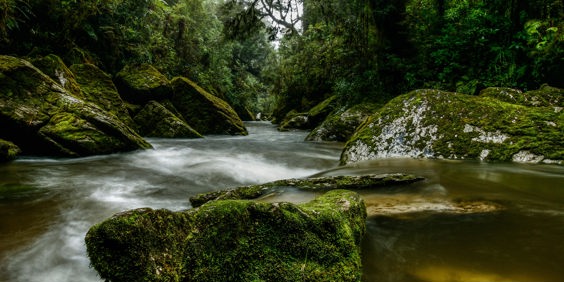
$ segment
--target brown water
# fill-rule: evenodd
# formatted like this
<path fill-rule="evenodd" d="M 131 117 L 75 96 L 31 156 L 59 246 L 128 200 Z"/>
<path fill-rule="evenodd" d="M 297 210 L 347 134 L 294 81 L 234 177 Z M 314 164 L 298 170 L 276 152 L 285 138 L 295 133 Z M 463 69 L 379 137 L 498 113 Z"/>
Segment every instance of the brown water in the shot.
<path fill-rule="evenodd" d="M 0 282 L 100 281 L 95 272 L 88 267 L 83 238 L 89 227 L 119 211 L 141 207 L 166 208 L 177 210 L 189 208 L 188 197 L 198 193 L 246 184 L 261 183 L 278 179 L 316 175 L 332 175 L 399 172 L 413 173 L 428 178 L 423 183 L 374 191 L 362 191 L 370 215 L 367 221 L 367 235 L 363 243 L 364 281 L 564 281 L 564 167 L 470 162 L 415 160 L 381 160 L 337 168 L 340 144 L 314 143 L 303 142 L 306 132 L 278 132 L 268 123 L 248 123 L 250 135 L 246 137 L 215 136 L 200 140 L 175 140 L 153 139 L 154 150 L 70 160 L 25 159 L 0 166 Z M 303 202 L 316 196 L 293 189 L 264 200 Z"/>

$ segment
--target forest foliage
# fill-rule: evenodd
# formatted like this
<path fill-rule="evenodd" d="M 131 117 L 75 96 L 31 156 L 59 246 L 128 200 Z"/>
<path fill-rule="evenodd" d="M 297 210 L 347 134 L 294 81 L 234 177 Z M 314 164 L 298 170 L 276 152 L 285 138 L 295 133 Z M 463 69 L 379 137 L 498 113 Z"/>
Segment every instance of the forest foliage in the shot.
<path fill-rule="evenodd" d="M 65 58 L 68 64 L 76 60 L 92 62 L 113 75 L 127 64 L 150 63 L 171 78 L 180 75 L 191 78 L 214 94 L 228 100 L 237 108 L 245 108 L 252 112 L 277 110 L 280 115 L 291 110 L 305 111 L 331 95 L 337 94 L 342 102 L 350 104 L 368 101 L 383 101 L 416 88 L 432 88 L 472 94 L 487 86 L 499 86 L 532 89 L 544 83 L 564 88 L 564 3 L 556 0 L 273 0 L 0 0 L 0 53 L 32 58 L 53 53 Z"/>

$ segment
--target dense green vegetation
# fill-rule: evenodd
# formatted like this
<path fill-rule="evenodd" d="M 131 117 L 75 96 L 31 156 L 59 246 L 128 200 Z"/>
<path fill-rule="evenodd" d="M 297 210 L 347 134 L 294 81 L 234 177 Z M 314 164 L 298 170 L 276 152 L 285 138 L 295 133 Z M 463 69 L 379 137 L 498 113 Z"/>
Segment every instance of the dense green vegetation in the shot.
<path fill-rule="evenodd" d="M 432 88 L 473 94 L 489 85 L 533 89 L 544 83 L 564 88 L 564 22 L 564 4 L 559 0 L 462 0 L 456 1 L 434 0 L 160 0 L 0 0 L 0 53 L 32 58 L 54 53 L 64 58 L 67 64 L 89 62 L 112 74 L 116 74 L 127 64 L 150 63 L 170 78 L 180 75 L 190 78 L 213 94 L 226 99 L 240 112 L 244 110 L 272 112 L 277 108 L 276 115 L 280 117 L 291 110 L 305 111 L 334 94 L 349 104 L 367 101 L 380 102 L 417 88 Z"/>

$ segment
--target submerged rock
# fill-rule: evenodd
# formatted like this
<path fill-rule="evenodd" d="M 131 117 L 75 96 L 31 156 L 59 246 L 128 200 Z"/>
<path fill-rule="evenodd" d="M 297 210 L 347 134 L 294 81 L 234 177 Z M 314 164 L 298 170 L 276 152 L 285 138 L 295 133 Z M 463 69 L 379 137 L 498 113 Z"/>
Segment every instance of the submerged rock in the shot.
<path fill-rule="evenodd" d="M 134 118 L 135 122 L 139 125 L 139 131 L 141 135 L 149 137 L 170 138 L 200 138 L 203 136 L 193 129 L 183 120 L 171 112 L 166 107 L 155 101 L 150 101 Z"/>
<path fill-rule="evenodd" d="M 196 209 L 178 212 L 163 210 L 140 209 L 119 214 L 91 228 L 85 238 L 88 254 L 92 265 L 106 281 L 361 281 L 361 268 L 360 245 L 365 229 L 366 212 L 363 200 L 354 191 L 334 190 L 306 204 L 298 205 L 287 203 L 264 203 L 236 200 L 214 201 Z"/>
<path fill-rule="evenodd" d="M 115 84 L 121 96 L 128 102 L 136 104 L 144 104 L 152 100 L 160 100 L 170 98 L 172 95 L 172 89 L 169 80 L 153 66 L 146 64 L 141 65 L 129 65 L 123 68 L 120 72 L 116 74 L 115 80 Z"/>
<path fill-rule="evenodd" d="M 0 139 L 0 163 L 10 161 L 15 159 L 21 152 L 20 148 L 11 142 Z"/>
<path fill-rule="evenodd" d="M 375 104 L 358 104 L 344 111 L 336 112 L 327 117 L 322 124 L 312 130 L 306 138 L 306 141 L 334 141 L 345 142 L 350 139 L 356 130 L 366 118 L 375 113 L 382 106 Z"/>
<path fill-rule="evenodd" d="M 94 104 L 86 102 L 71 94 L 56 82 L 25 60 L 7 56 L 0 56 L 0 123 L 2 127 L 0 137 L 12 142 L 22 149 L 23 154 L 33 154 L 72 157 L 111 153 L 152 147 L 145 140 L 115 117 Z"/>
<path fill-rule="evenodd" d="M 341 163 L 345 164 L 365 160 L 396 157 L 467 159 L 510 161 L 553 162 L 561 163 L 564 158 L 564 111 L 549 107 L 529 107 L 507 103 L 488 97 L 479 97 L 436 90 L 417 90 L 395 98 L 367 120 L 363 125 L 347 143 L 341 157 Z"/>
<path fill-rule="evenodd" d="M 364 175 L 360 176 L 340 176 L 322 177 L 299 179 L 290 179 L 280 180 L 264 184 L 244 186 L 232 189 L 199 194 L 190 198 L 190 202 L 194 208 L 202 205 L 207 202 L 214 200 L 239 199 L 255 199 L 267 194 L 281 187 L 295 187 L 299 189 L 314 191 L 319 190 L 347 189 L 351 190 L 370 189 L 382 187 L 387 187 L 395 185 L 402 185 L 409 184 L 423 180 L 423 178 L 417 176 L 397 173 L 397 174 Z"/>
<path fill-rule="evenodd" d="M 201 134 L 219 134 L 242 135 L 248 135 L 247 131 L 242 121 L 229 104 L 219 98 L 212 95 L 188 79 L 181 77 L 173 79 L 172 84 L 174 93 L 171 102 L 191 127 Z"/>

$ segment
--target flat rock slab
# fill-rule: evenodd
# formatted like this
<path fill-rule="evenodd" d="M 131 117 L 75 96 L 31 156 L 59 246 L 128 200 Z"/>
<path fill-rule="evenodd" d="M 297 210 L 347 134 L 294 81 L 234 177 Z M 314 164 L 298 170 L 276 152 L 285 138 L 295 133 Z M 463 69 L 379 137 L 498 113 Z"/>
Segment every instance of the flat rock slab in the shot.
<path fill-rule="evenodd" d="M 194 208 L 213 200 L 240 199 L 255 199 L 272 192 L 278 188 L 285 187 L 294 187 L 300 189 L 313 191 L 324 190 L 344 189 L 349 190 L 358 190 L 378 188 L 399 185 L 405 185 L 424 180 L 424 178 L 413 175 L 397 173 L 395 174 L 374 174 L 358 176 L 342 176 L 322 177 L 298 179 L 290 179 L 280 180 L 259 185 L 242 186 L 238 188 L 199 194 L 190 198 L 190 202 Z"/>

